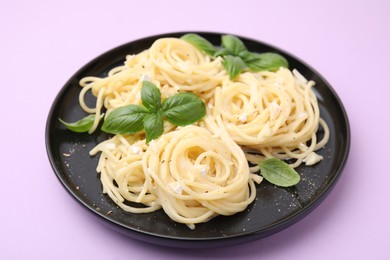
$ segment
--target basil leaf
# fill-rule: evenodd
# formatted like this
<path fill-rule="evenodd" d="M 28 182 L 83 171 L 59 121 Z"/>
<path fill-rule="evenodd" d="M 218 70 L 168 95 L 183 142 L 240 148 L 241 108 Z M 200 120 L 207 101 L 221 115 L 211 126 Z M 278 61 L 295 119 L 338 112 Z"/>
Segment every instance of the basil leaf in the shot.
<path fill-rule="evenodd" d="M 238 56 L 239 54 L 240 53 L 247 50 L 247 49 L 244 44 L 239 38 L 232 35 L 223 35 L 221 39 L 222 41 L 222 47 L 223 47 L 230 51 L 234 56 Z"/>
<path fill-rule="evenodd" d="M 222 63 L 230 78 L 230 79 L 234 79 L 243 69 L 247 67 L 247 66 L 243 60 L 239 57 L 238 56 L 234 56 L 228 55 L 229 56 L 225 56 L 224 59 L 223 63 Z"/>
<path fill-rule="evenodd" d="M 251 51 L 243 51 L 241 52 L 240 52 L 238 56 L 242 58 L 245 63 L 252 62 L 258 59 L 259 59 L 258 54 L 250 52 Z"/>
<path fill-rule="evenodd" d="M 59 118 L 59 121 L 63 124 L 70 130 L 74 132 L 82 133 L 83 132 L 88 132 L 91 128 L 93 124 L 95 119 L 95 115 L 89 115 L 77 121 L 72 123 L 68 123 Z"/>
<path fill-rule="evenodd" d="M 220 49 L 218 50 L 214 53 L 214 57 L 223 56 L 229 55 L 233 55 L 232 52 L 226 49 Z"/>
<path fill-rule="evenodd" d="M 206 114 L 206 110 L 204 102 L 193 93 L 179 93 L 166 99 L 162 104 L 162 108 L 163 114 L 169 122 L 177 126 L 183 126 L 191 124 L 199 120 Z"/>
<path fill-rule="evenodd" d="M 158 112 L 146 115 L 143 122 L 143 125 L 145 129 L 146 137 L 146 143 L 148 143 L 152 140 L 157 138 L 162 135 L 164 129 L 163 126 L 163 118 L 162 113 L 163 112 L 159 111 Z"/>
<path fill-rule="evenodd" d="M 282 56 L 276 53 L 267 52 L 269 53 L 256 54 L 252 53 L 252 57 L 249 59 L 245 60 L 248 67 L 254 71 L 261 71 L 265 70 L 274 71 L 278 70 L 280 67 L 284 67 L 288 68 L 288 61 Z"/>
<path fill-rule="evenodd" d="M 161 93 L 159 89 L 158 89 L 156 85 L 149 81 L 143 81 L 143 85 L 141 91 L 141 97 L 142 103 L 148 110 L 152 112 L 156 112 L 160 109 L 161 105 Z"/>
<path fill-rule="evenodd" d="M 197 34 L 189 33 L 191 34 L 186 34 L 181 37 L 181 39 L 193 45 L 197 48 L 212 56 L 213 56 L 216 51 L 217 50 L 215 46 L 209 42 L 209 41 Z"/>
<path fill-rule="evenodd" d="M 133 134 L 142 130 L 143 128 L 143 121 L 145 117 L 150 112 L 142 106 L 132 104 L 114 109 L 107 117 L 104 122 L 101 129 L 105 132 L 115 134 Z"/>
<path fill-rule="evenodd" d="M 287 187 L 295 185 L 300 181 L 300 177 L 298 173 L 291 167 L 286 163 L 279 159 L 275 158 L 267 159 L 259 164 L 260 168 L 260 172 L 263 177 L 268 181 L 273 184 L 283 187 Z"/>

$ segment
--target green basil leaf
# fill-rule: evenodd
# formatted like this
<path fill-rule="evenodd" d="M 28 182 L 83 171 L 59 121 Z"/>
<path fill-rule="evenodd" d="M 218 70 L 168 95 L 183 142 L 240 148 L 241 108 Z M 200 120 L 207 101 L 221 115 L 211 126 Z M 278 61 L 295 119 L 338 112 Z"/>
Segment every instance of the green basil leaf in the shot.
<path fill-rule="evenodd" d="M 239 54 L 240 53 L 247 50 L 247 49 L 244 44 L 238 37 L 231 35 L 223 35 L 221 39 L 222 41 L 222 47 L 223 47 L 230 51 L 234 56 L 238 56 Z"/>
<path fill-rule="evenodd" d="M 300 181 L 300 177 L 298 173 L 291 167 L 286 163 L 279 159 L 275 158 L 271 158 L 265 160 L 259 164 L 260 168 L 260 172 L 263 177 L 269 182 L 278 186 L 285 187 L 289 187 L 295 185 Z"/>
<path fill-rule="evenodd" d="M 115 134 L 133 134 L 142 130 L 143 128 L 143 121 L 146 115 L 150 113 L 147 109 L 141 106 L 132 104 L 114 109 L 107 117 L 104 122 L 101 129 L 105 132 Z"/>
<path fill-rule="evenodd" d="M 252 62 L 258 59 L 258 54 L 250 52 L 251 51 L 244 51 L 240 52 L 238 56 L 242 58 L 245 63 Z"/>
<path fill-rule="evenodd" d="M 230 79 L 234 79 L 241 71 L 247 67 L 247 66 L 243 60 L 239 57 L 238 56 L 234 56 L 228 55 L 229 56 L 225 56 L 224 59 L 223 63 L 222 63 L 230 78 Z"/>
<path fill-rule="evenodd" d="M 216 51 L 213 56 L 216 57 L 220 56 L 233 55 L 232 52 L 226 49 L 220 49 Z"/>
<path fill-rule="evenodd" d="M 162 104 L 162 108 L 163 114 L 169 122 L 177 126 L 183 126 L 191 124 L 199 120 L 206 114 L 206 110 L 204 102 L 193 93 L 180 93 L 166 99 Z"/>
<path fill-rule="evenodd" d="M 157 112 L 161 107 L 161 93 L 159 89 L 158 89 L 156 85 L 149 81 L 143 81 L 143 85 L 141 91 L 141 95 L 142 103 L 149 111 L 153 112 Z"/>
<path fill-rule="evenodd" d="M 145 116 L 143 123 L 146 135 L 146 143 L 148 143 L 152 140 L 157 138 L 162 135 L 164 129 L 163 126 L 163 118 L 162 113 L 163 112 L 159 111 L 158 112 L 149 114 Z"/>
<path fill-rule="evenodd" d="M 89 115 L 77 121 L 72 123 L 68 123 L 59 118 L 59 121 L 63 124 L 70 130 L 74 132 L 82 133 L 83 132 L 88 132 L 91 128 L 93 124 L 95 119 L 95 115 Z"/>
<path fill-rule="evenodd" d="M 213 56 L 216 51 L 217 50 L 215 46 L 209 42 L 209 41 L 197 34 L 189 33 L 191 34 L 186 34 L 181 37 L 181 39 L 193 45 L 197 48 L 212 56 Z"/>
<path fill-rule="evenodd" d="M 246 60 L 246 64 L 247 64 L 249 68 L 255 71 L 264 71 L 262 70 L 274 71 L 278 70 L 280 67 L 284 67 L 288 68 L 288 61 L 282 56 L 276 53 L 267 52 L 269 53 L 256 54 L 252 53 L 252 55 L 251 59 Z"/>

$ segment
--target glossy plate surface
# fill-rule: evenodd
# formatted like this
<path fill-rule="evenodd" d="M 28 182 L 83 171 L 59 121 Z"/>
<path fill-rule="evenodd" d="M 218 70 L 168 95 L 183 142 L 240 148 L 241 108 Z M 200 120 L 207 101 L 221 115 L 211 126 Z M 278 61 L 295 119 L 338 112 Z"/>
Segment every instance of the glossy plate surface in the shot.
<path fill-rule="evenodd" d="M 67 191 L 79 202 L 105 224 L 133 238 L 157 244 L 176 247 L 209 247 L 230 245 L 261 238 L 277 232 L 293 224 L 311 212 L 326 196 L 339 178 L 348 157 L 350 142 L 350 132 L 348 120 L 343 105 L 331 86 L 312 68 L 292 55 L 274 47 L 258 41 L 246 38 L 241 38 L 250 51 L 261 52 L 271 51 L 280 53 L 288 59 L 291 69 L 296 68 L 307 78 L 316 82 L 315 90 L 317 95 L 322 118 L 327 122 L 330 128 L 330 139 L 326 147 L 318 152 L 325 158 L 321 163 L 311 167 L 302 166 L 296 170 L 301 174 L 301 182 L 293 188 L 279 188 L 264 181 L 257 188 L 257 198 L 245 211 L 229 217 L 219 216 L 206 223 L 198 224 L 195 230 L 190 230 L 187 226 L 173 222 L 162 210 L 146 214 L 134 214 L 125 212 L 116 206 L 107 195 L 102 194 L 102 189 L 96 169 L 98 156 L 90 157 L 88 153 L 98 143 L 107 139 L 109 135 L 99 132 L 91 135 L 74 133 L 65 129 L 57 119 L 61 118 L 69 122 L 75 121 L 86 115 L 79 106 L 78 97 L 80 91 L 79 80 L 84 77 L 92 75 L 101 77 L 106 76 L 110 69 L 123 63 L 127 54 L 134 54 L 150 47 L 155 40 L 162 37 L 179 37 L 186 32 L 152 36 L 128 43 L 106 52 L 86 65 L 73 75 L 58 94 L 49 113 L 46 128 L 46 146 L 49 159 L 56 175 Z M 219 45 L 221 34 L 197 32 L 215 45 Z M 94 98 L 90 95 L 86 99 L 90 106 L 94 105 Z"/>

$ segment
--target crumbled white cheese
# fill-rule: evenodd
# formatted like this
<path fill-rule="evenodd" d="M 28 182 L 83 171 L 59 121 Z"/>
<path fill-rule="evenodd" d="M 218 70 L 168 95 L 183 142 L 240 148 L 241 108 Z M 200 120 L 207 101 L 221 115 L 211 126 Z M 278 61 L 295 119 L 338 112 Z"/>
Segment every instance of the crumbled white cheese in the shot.
<path fill-rule="evenodd" d="M 205 177 L 208 171 L 208 167 L 205 165 L 200 165 L 199 168 L 199 172 L 201 176 Z"/>
<path fill-rule="evenodd" d="M 146 74 L 145 74 L 143 75 L 142 76 L 141 81 L 151 81 L 152 78 L 150 78 L 152 77 Z"/>
<path fill-rule="evenodd" d="M 132 144 L 131 149 L 133 154 L 143 155 L 142 154 L 142 150 L 139 146 L 133 145 Z"/>
<path fill-rule="evenodd" d="M 247 121 L 247 114 L 245 113 L 243 114 L 240 116 L 239 115 L 239 120 L 244 123 Z"/>
<path fill-rule="evenodd" d="M 316 154 L 318 153 L 312 152 L 304 159 L 303 160 L 307 166 L 313 165 L 317 163 L 323 159 L 323 156 Z"/>
<path fill-rule="evenodd" d="M 280 114 L 281 110 L 281 108 L 279 104 L 275 101 L 274 101 L 272 102 L 271 102 L 269 107 L 270 109 L 270 119 L 273 120 Z"/>
<path fill-rule="evenodd" d="M 176 193 L 178 194 L 182 194 L 183 187 L 182 189 L 182 187 L 178 181 L 174 182 L 171 182 L 169 185 L 172 190 Z"/>

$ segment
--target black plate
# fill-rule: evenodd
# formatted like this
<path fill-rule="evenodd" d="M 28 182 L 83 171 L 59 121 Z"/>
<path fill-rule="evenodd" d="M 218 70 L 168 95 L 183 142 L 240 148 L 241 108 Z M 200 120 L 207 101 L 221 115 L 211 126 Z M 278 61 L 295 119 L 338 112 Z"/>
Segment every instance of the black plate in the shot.
<path fill-rule="evenodd" d="M 291 68 L 297 68 L 307 79 L 315 80 L 321 115 L 330 126 L 330 139 L 325 148 L 318 152 L 325 157 L 322 162 L 312 167 L 301 167 L 297 170 L 301 175 L 302 181 L 293 188 L 279 188 L 264 181 L 257 188 L 257 199 L 244 211 L 229 217 L 219 216 L 206 223 L 198 224 L 195 230 L 191 230 L 185 225 L 172 222 L 162 210 L 146 214 L 134 214 L 125 212 L 116 206 L 107 195 L 102 194 L 102 189 L 96 169 L 98 157 L 90 157 L 88 153 L 94 146 L 108 137 L 105 133 L 98 132 L 92 135 L 74 133 L 65 129 L 57 119 L 61 118 L 67 121 L 75 121 L 86 115 L 79 106 L 78 97 L 80 91 L 79 80 L 87 75 L 105 76 L 110 69 L 123 63 L 127 54 L 134 54 L 150 47 L 155 40 L 162 37 L 179 37 L 185 33 L 172 33 L 145 38 L 122 45 L 103 54 L 86 65 L 70 78 L 56 98 L 48 116 L 46 128 L 46 144 L 48 156 L 55 173 L 68 192 L 95 216 L 111 227 L 133 238 L 157 244 L 178 247 L 210 247 L 235 244 L 261 238 L 277 232 L 293 224 L 311 212 L 326 196 L 339 178 L 347 159 L 350 145 L 350 132 L 348 120 L 343 105 L 332 87 L 312 68 L 286 52 L 261 42 L 246 38 L 240 37 L 249 50 L 257 52 L 273 51 L 281 54 L 288 59 Z M 197 33 L 219 46 L 221 34 L 215 33 Z M 88 96 L 87 101 L 94 105 L 94 97 Z"/>

